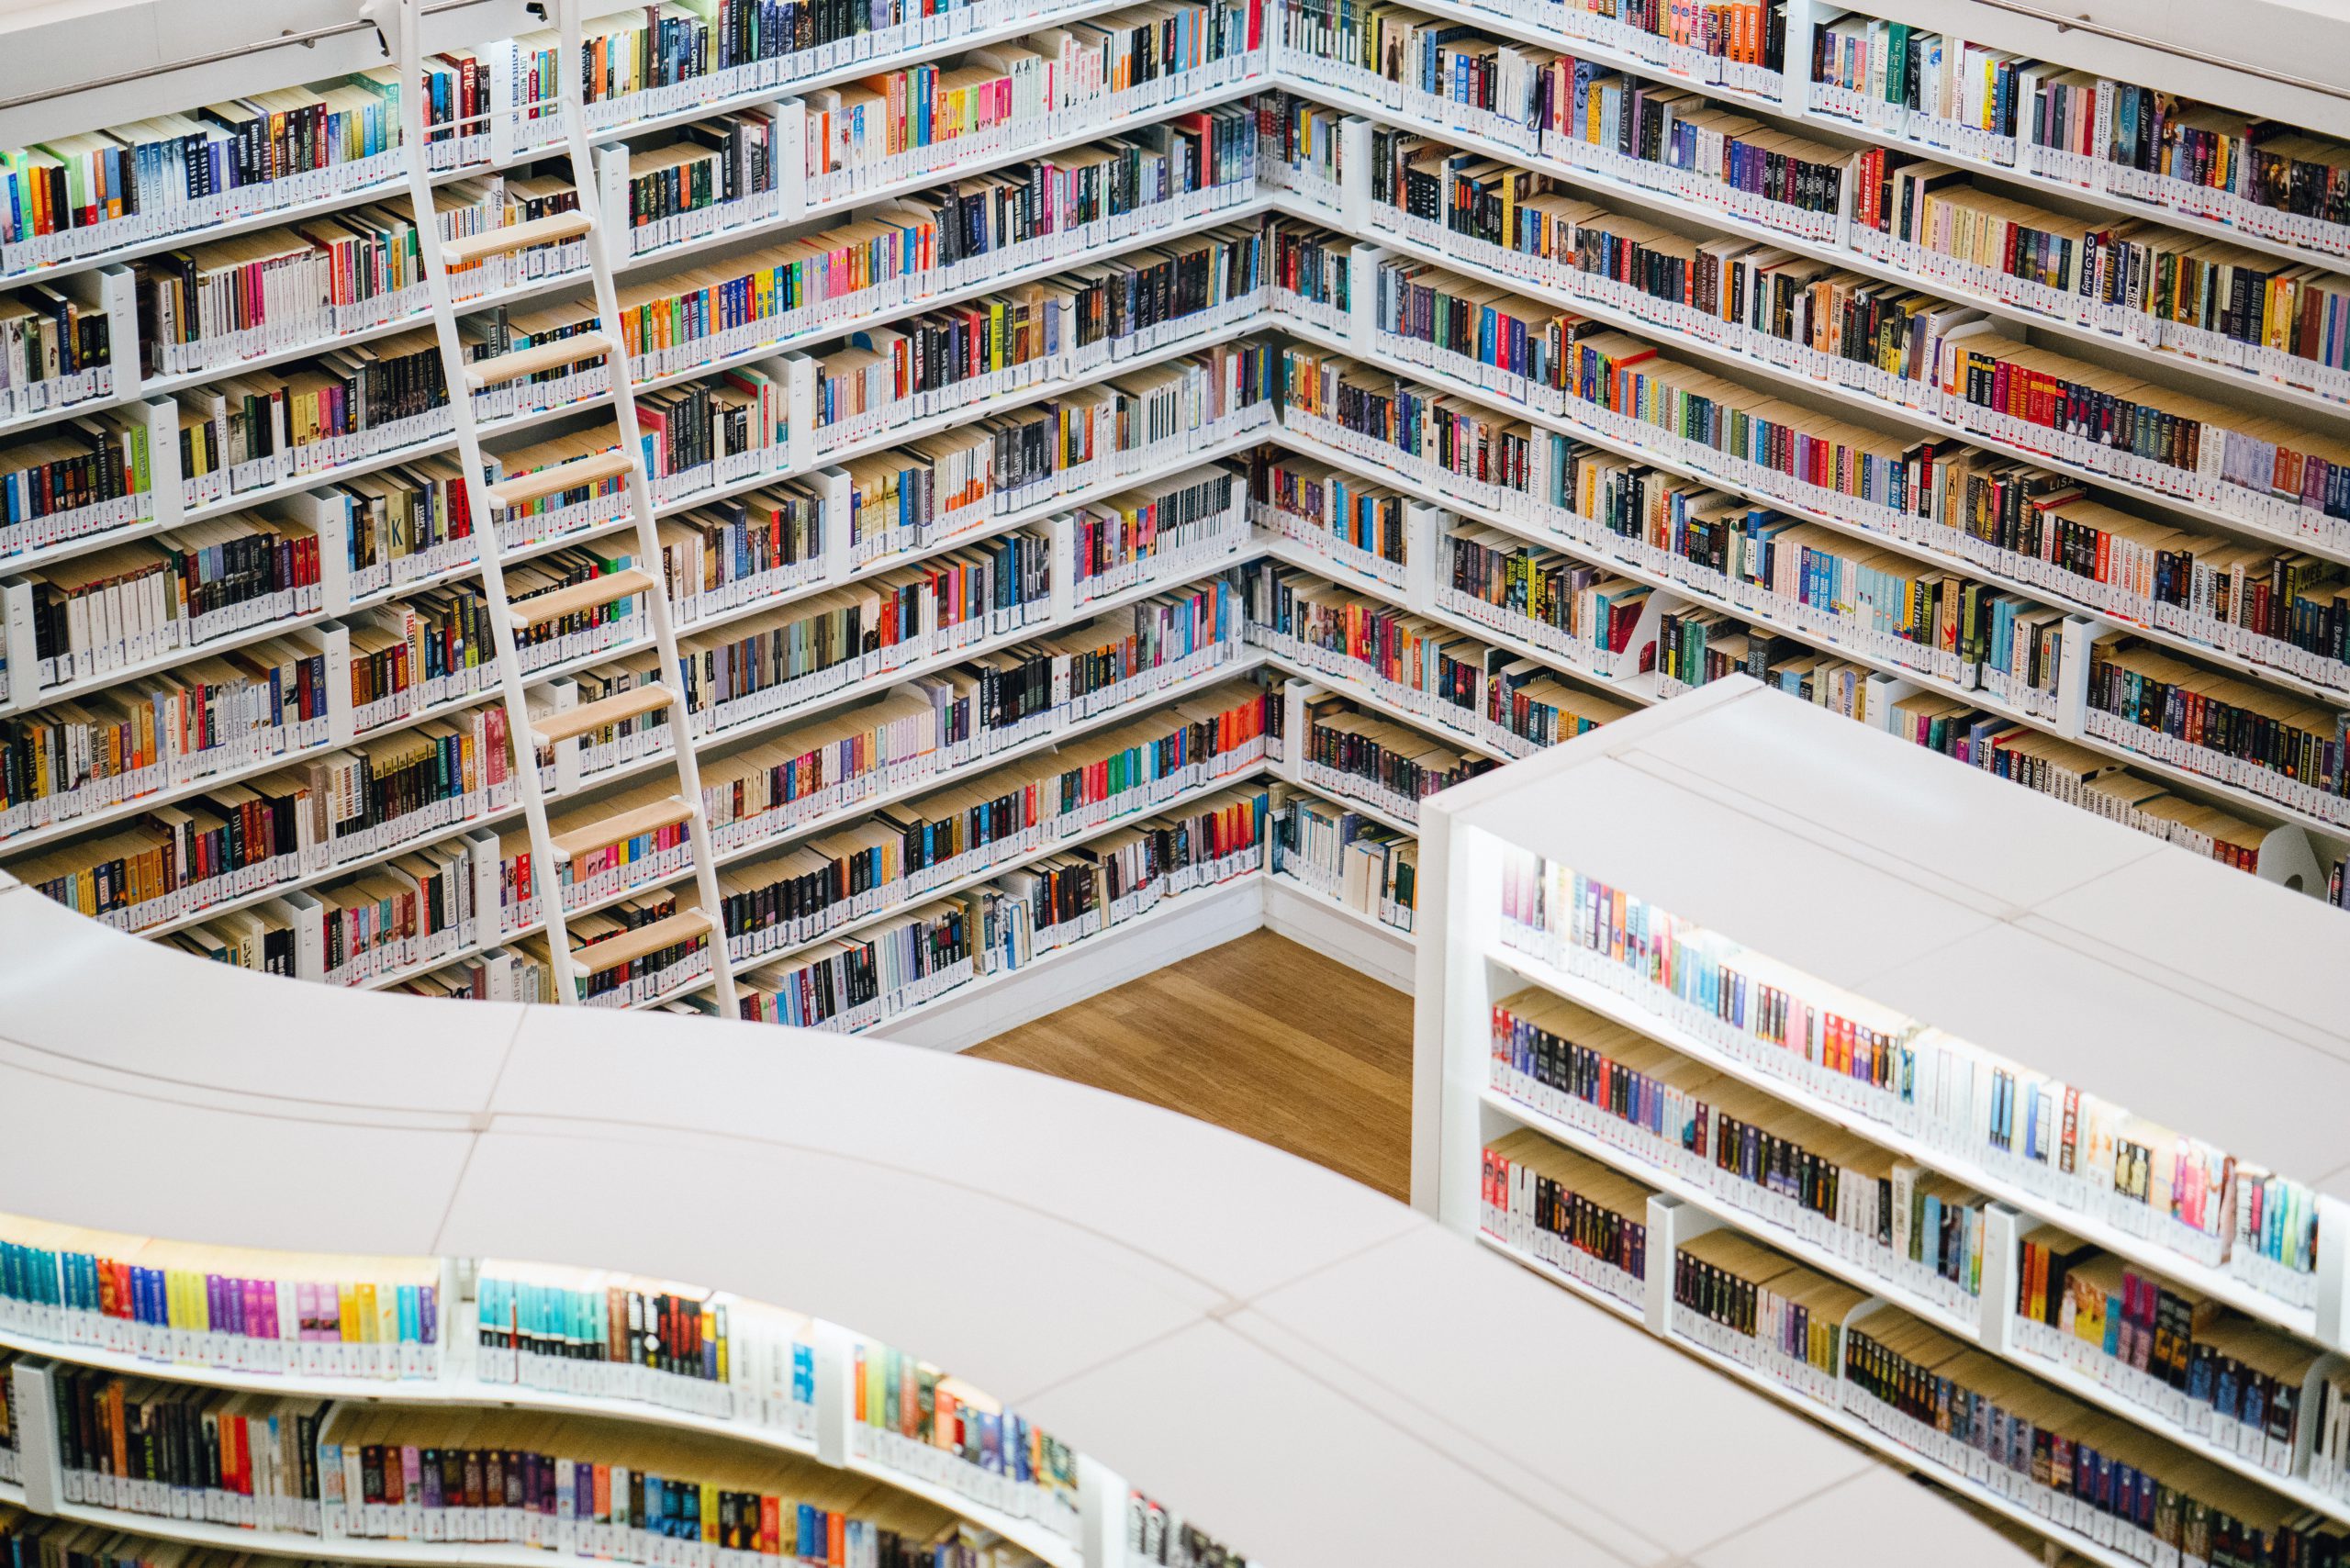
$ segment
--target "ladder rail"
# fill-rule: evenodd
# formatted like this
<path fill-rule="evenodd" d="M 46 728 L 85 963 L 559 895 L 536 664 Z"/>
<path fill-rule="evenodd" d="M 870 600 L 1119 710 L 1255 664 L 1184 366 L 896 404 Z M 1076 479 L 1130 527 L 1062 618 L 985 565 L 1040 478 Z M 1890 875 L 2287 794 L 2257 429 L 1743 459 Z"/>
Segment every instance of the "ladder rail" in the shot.
<path fill-rule="evenodd" d="M 487 497 L 479 434 L 441 239 L 422 114 L 420 0 L 391 0 L 396 6 L 400 106 L 408 193 L 431 305 L 443 375 L 459 448 L 462 475 L 487 599 L 518 790 L 523 805 L 559 1004 L 569 1005 L 580 1001 L 527 701 L 527 695 L 503 574 L 503 551 L 495 515 Z M 476 923 L 495 919 L 493 912 L 476 910 Z"/>
<path fill-rule="evenodd" d="M 643 595 L 661 659 L 662 680 L 671 686 L 671 747 L 682 798 L 691 812 L 687 820 L 700 908 L 714 924 L 709 942 L 712 982 L 722 1018 L 739 1016 L 712 841 L 699 776 L 688 686 L 684 679 L 633 392 L 631 361 L 622 330 L 600 193 L 586 125 L 581 0 L 555 0 L 559 37 L 558 90 L 565 140 L 578 203 L 596 226 L 587 243 L 599 328 L 613 346 L 605 358 L 621 449 L 629 461 L 627 476 L 640 566 L 655 578 L 655 588 Z"/>

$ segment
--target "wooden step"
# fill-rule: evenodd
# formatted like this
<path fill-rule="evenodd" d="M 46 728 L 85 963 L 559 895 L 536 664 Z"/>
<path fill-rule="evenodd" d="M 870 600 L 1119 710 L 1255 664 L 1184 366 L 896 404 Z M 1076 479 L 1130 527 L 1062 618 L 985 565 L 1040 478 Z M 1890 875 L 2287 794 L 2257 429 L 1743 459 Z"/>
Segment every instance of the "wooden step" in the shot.
<path fill-rule="evenodd" d="M 665 948 L 680 946 L 714 932 L 714 923 L 699 910 L 690 909 L 588 946 L 574 949 L 574 958 L 583 973 L 593 975 L 613 969 Z"/>
<path fill-rule="evenodd" d="M 532 626 L 610 603 L 655 588 L 655 580 L 643 572 L 632 567 L 605 574 L 585 582 L 509 603 L 509 611 L 517 627 Z"/>
<path fill-rule="evenodd" d="M 541 744 L 552 745 L 593 732 L 622 721 L 655 711 L 672 702 L 673 695 L 668 687 L 655 683 L 616 693 L 588 703 L 556 711 L 532 725 L 534 735 Z"/>
<path fill-rule="evenodd" d="M 583 854 L 687 821 L 693 813 L 693 808 L 681 798 L 672 797 L 627 810 L 601 821 L 554 836 L 551 841 L 554 856 L 561 861 L 569 861 Z"/>
<path fill-rule="evenodd" d="M 576 209 L 518 224 L 508 225 L 445 241 L 441 248 L 445 266 L 454 267 L 473 263 L 491 256 L 513 252 L 534 245 L 562 241 L 592 232 L 595 220 L 586 212 Z"/>
<path fill-rule="evenodd" d="M 467 382 L 476 390 L 501 382 L 587 361 L 604 359 L 613 352 L 612 340 L 599 332 L 588 332 L 554 340 L 471 363 L 466 369 Z"/>
<path fill-rule="evenodd" d="M 627 474 L 631 460 L 624 451 L 594 453 L 487 486 L 485 494 L 493 508 L 507 508 L 550 495 Z"/>

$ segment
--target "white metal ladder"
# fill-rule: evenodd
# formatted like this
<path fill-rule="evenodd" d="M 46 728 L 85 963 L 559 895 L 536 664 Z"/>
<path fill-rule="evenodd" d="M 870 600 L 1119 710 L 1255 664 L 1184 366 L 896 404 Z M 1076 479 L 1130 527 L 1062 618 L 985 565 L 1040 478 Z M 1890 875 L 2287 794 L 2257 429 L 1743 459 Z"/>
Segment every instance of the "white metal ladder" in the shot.
<path fill-rule="evenodd" d="M 402 127 L 408 185 L 489 610 L 504 704 L 560 1002 L 580 1001 L 581 977 L 705 935 L 722 1017 L 737 1015 L 711 836 L 703 806 L 692 728 L 661 557 L 610 263 L 601 242 L 585 244 L 597 308 L 597 331 L 474 363 L 464 359 L 447 271 L 452 259 L 471 263 L 543 243 L 594 235 L 602 221 L 584 112 L 580 0 L 552 0 L 560 36 L 557 98 L 578 209 L 442 244 L 433 196 L 422 109 L 421 0 L 377 0 L 369 10 L 396 9 Z M 679 793 L 661 804 L 632 810 L 565 836 L 580 849 L 683 822 L 688 825 L 700 904 L 575 953 L 570 946 L 557 868 L 568 856 L 550 830 L 533 743 L 554 744 L 666 706 Z M 498 484 L 487 483 L 472 397 L 476 390 L 543 370 L 600 357 L 607 368 L 618 452 L 595 454 Z M 533 599 L 519 613 L 509 605 L 497 514 L 502 508 L 624 475 L 635 529 L 634 566 Z M 561 712 L 532 725 L 516 642 L 517 630 L 642 595 L 660 655 L 660 682 Z"/>

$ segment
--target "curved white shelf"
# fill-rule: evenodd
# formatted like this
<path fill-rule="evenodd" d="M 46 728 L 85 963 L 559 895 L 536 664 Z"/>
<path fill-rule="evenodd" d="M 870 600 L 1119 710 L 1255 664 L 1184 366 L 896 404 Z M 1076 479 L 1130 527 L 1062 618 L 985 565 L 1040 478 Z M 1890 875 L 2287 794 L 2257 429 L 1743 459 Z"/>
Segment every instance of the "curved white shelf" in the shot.
<path fill-rule="evenodd" d="M 1550 1419 L 1561 1375 L 1479 1336 L 1431 1339 L 1427 1314 L 1500 1310 L 1551 1340 L 1599 1330 L 1604 1320 L 1354 1183 L 1230 1135 L 1110 1094 L 917 1048 L 758 1025 L 479 1004 L 456 1008 L 281 984 L 119 937 L 0 882 L 0 1093 L 12 1108 L 0 1173 L 13 1206 L 110 1228 L 221 1243 L 421 1255 L 576 1257 L 793 1305 L 934 1358 L 1272 1562 L 1315 1562 L 1330 1551 L 1374 1568 L 1454 1559 L 1646 1563 L 1736 1534 L 1869 1466 L 1833 1439 L 1726 1392 L 1724 1417 L 1774 1452 L 1772 1495 L 1744 1478 L 1714 1491 L 1695 1519 L 1645 1458 L 1686 1421 L 1686 1401 L 1642 1401 L 1630 1391 L 1680 1376 L 1672 1355 L 1637 1341 L 1575 1375 L 1618 1411 L 1605 1433 Z M 581 1205 L 578 1182 L 657 1151 L 680 1180 L 759 1205 L 773 1245 L 744 1249 L 718 1226 L 665 1224 L 667 1183 L 624 1183 Z M 356 1208 L 326 1183 L 287 1184 L 277 1172 L 327 1151 L 348 1170 L 401 1169 L 398 1189 Z M 543 1553 L 349 1542 L 352 1562 L 527 1564 Z M 231 1550 L 323 1553 L 308 1540 L 196 1525 L 172 1534 Z M 1820 1560 L 1857 1567 L 1877 1554 L 1819 1505 Z M 95 1172 L 69 1156 L 96 1117 L 118 1126 L 119 1155 Z M 137 1025 L 161 985 L 181 1000 L 177 1036 Z M 1975 1528 L 1922 1492 L 1906 1529 Z M 403 1050 L 320 1051 L 318 1041 L 403 1036 Z M 963 1288 L 950 1298 L 934 1289 L 937 1257 L 954 1256 Z M 144 1518 L 72 1509 L 68 1517 L 142 1531 Z M 184 1177 L 200 1149 L 204 1181 Z"/>

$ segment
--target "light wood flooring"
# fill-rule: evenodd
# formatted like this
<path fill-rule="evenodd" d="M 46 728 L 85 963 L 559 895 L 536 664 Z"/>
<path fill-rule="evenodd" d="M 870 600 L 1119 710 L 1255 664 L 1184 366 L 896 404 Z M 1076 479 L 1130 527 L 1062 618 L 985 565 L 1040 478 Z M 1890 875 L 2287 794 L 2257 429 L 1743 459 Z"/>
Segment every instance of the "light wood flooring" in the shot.
<path fill-rule="evenodd" d="M 1402 1200 L 1408 1185 L 1412 1005 L 1409 998 L 1284 937 L 1259 930 L 982 1043 L 967 1054 L 1035 1070 L 1188 1114 L 1307 1159 Z"/>

